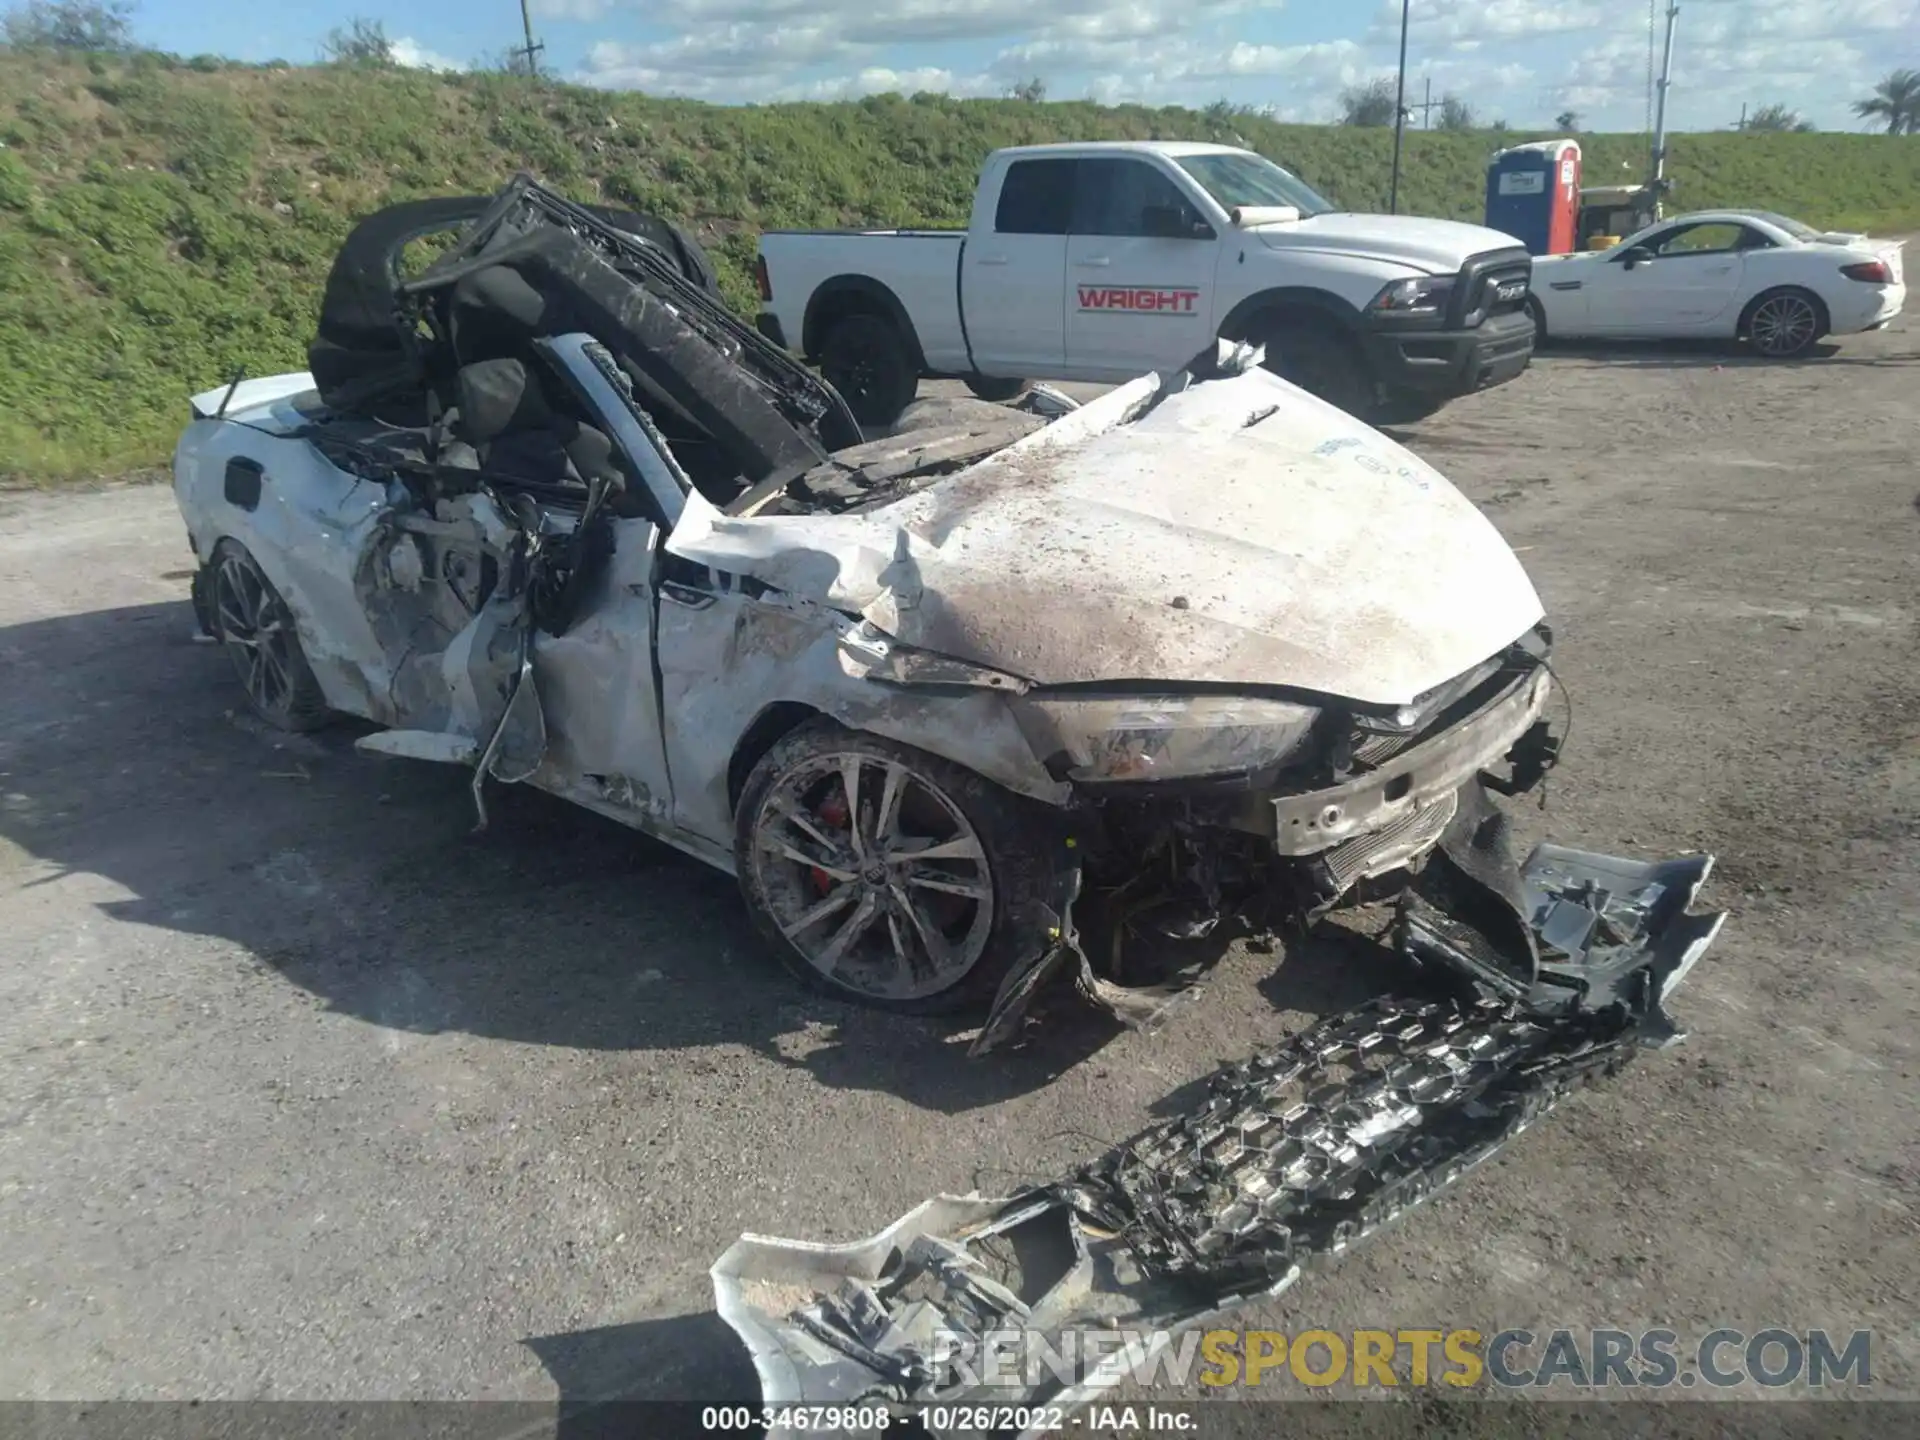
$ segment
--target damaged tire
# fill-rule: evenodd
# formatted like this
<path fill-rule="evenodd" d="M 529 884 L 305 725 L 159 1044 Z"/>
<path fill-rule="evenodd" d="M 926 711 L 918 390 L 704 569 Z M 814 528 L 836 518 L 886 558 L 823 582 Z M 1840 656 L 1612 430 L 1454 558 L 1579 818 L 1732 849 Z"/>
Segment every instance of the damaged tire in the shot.
<path fill-rule="evenodd" d="M 912 1014 L 944 1013 L 986 1004 L 1017 957 L 1027 931 L 1039 937 L 1050 874 L 1050 813 L 947 760 L 819 718 L 787 734 L 755 766 L 743 788 L 735 819 L 735 869 L 754 924 L 788 969 L 814 989 L 873 1008 Z"/>
<path fill-rule="evenodd" d="M 1443 397 L 1438 398 L 1414 392 L 1400 391 L 1389 391 L 1374 408 L 1369 420 L 1374 425 L 1405 425 L 1417 423 L 1431 417 L 1446 405 L 1447 399 Z"/>
<path fill-rule="evenodd" d="M 212 632 L 232 661 L 253 713 L 269 725 L 285 731 L 302 732 L 319 729 L 331 720 L 324 696 L 300 646 L 292 613 L 244 546 L 230 537 L 218 543 L 209 566 L 208 595 Z"/>
<path fill-rule="evenodd" d="M 917 393 L 918 371 L 906 341 L 896 326 L 883 316 L 858 312 L 835 321 L 822 344 L 819 364 L 822 375 L 838 391 L 861 426 L 868 431 L 882 430 L 894 423 Z"/>

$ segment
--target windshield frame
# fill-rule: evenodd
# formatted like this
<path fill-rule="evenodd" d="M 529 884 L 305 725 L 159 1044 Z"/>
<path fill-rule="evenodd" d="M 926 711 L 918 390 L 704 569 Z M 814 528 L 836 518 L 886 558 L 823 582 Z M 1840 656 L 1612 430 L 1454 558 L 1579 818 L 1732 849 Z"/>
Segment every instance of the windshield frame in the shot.
<path fill-rule="evenodd" d="M 1335 212 L 1335 205 L 1287 169 L 1255 152 L 1242 150 L 1220 150 L 1168 156 L 1180 171 L 1228 214 L 1241 207 L 1289 205 L 1297 209 L 1303 218 Z M 1247 181 L 1256 176 L 1269 182 L 1269 188 L 1278 192 L 1280 197 L 1229 188 L 1229 180 Z M 1277 186 L 1268 177 L 1279 177 Z"/>

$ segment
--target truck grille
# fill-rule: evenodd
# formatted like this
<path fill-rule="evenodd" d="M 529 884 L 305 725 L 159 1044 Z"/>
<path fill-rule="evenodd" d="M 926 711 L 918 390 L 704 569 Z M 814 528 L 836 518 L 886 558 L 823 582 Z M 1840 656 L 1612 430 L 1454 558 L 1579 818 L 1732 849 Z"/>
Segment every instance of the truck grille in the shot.
<path fill-rule="evenodd" d="M 1530 286 L 1531 266 L 1501 268 L 1482 277 L 1479 292 L 1472 301 L 1473 307 L 1490 315 L 1510 313 L 1524 308 Z"/>
<path fill-rule="evenodd" d="M 1491 316 L 1506 314 L 1523 309 L 1530 289 L 1533 266 L 1531 256 L 1522 246 L 1510 249 L 1485 252 L 1470 258 L 1462 268 L 1455 303 L 1458 308 L 1458 323 L 1470 329 Z"/>

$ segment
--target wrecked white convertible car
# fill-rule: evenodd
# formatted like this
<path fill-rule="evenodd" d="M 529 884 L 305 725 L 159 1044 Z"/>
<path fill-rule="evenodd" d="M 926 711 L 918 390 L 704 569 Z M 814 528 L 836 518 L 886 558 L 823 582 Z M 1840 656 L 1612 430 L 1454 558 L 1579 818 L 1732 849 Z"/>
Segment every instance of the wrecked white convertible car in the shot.
<path fill-rule="evenodd" d="M 1090 1355 L 1008 1386 L 982 1378 L 982 1350 L 1011 1330 L 1049 1348 L 1109 1326 L 1175 1330 L 1281 1289 L 1490 1154 L 1576 1082 L 1678 1037 L 1662 1008 L 1724 918 L 1691 912 L 1712 858 L 1643 863 L 1545 845 L 1519 863 L 1489 791 L 1527 791 L 1551 768 L 1549 636 L 1533 586 L 1494 528 L 1437 473 L 1379 434 L 1232 353 L 1134 381 L 1083 407 L 1043 391 L 1023 409 L 974 402 L 919 412 L 901 435 L 864 441 L 836 392 L 724 310 L 698 248 L 656 220 L 576 207 L 523 178 L 492 199 L 417 202 L 370 216 L 342 247 L 305 374 L 233 384 L 199 397 L 176 457 L 175 488 L 198 560 L 195 606 L 267 722 L 302 730 L 344 713 L 376 722 L 361 749 L 469 767 L 481 824 L 488 780 L 535 785 L 643 830 L 735 874 L 757 925 L 790 968 L 837 995 L 906 1011 L 985 1007 L 976 1052 L 1014 1037 L 1033 997 L 1056 977 L 1126 1020 L 1156 1017 L 1189 977 L 1152 975 L 1122 938 L 1297 926 L 1360 896 L 1397 901 L 1396 944 L 1451 996 L 1372 1002 L 1223 1074 L 1207 1102 L 1054 1183 L 1004 1197 L 939 1197 L 860 1245 L 743 1237 L 713 1269 L 717 1309 L 751 1349 L 768 1403 L 1012 1399 L 1066 1405 L 1117 1379 L 1143 1356 Z M 458 237 L 414 279 L 399 268 L 409 242 L 454 226 Z"/>
<path fill-rule="evenodd" d="M 1514 866 L 1481 855 L 1484 787 L 1525 790 L 1550 767 L 1548 633 L 1533 585 L 1494 527 L 1439 474 L 1388 439 L 1237 356 L 1201 357 L 1187 372 L 1145 376 L 1081 407 L 1044 393 L 1025 410 L 971 401 L 893 437 L 864 442 L 838 394 L 719 305 L 703 257 L 669 226 L 572 205 L 523 177 L 491 200 L 430 201 L 379 212 L 348 238 L 329 284 L 309 374 L 243 382 L 199 396 L 175 460 L 175 488 L 197 558 L 200 623 L 228 649 L 258 715 L 295 730 L 347 713 L 380 724 L 361 749 L 470 767 L 482 824 L 487 779 L 542 787 L 734 872 L 755 922 L 791 969 L 844 998 L 906 1011 L 991 1005 L 977 1050 L 1011 1037 L 1033 993 L 1059 973 L 1122 1015 L 1150 1014 L 1179 986 L 1130 984 L 1120 934 L 1202 935 L 1226 919 L 1272 929 L 1373 890 L 1405 891 L 1406 947 L 1500 996 L 1550 1010 L 1624 1003 L 1651 1014 L 1661 986 L 1644 955 L 1595 988 L 1576 944 L 1544 954 L 1523 918 L 1476 929 L 1472 906 L 1514 917 Z M 457 237 L 413 279 L 399 265 L 409 242 L 457 226 Z"/>

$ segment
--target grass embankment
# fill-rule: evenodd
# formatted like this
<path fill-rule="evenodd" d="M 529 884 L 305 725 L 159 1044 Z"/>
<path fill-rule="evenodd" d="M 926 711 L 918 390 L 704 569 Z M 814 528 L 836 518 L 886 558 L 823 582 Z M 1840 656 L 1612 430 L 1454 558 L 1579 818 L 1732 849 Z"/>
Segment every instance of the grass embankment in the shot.
<path fill-rule="evenodd" d="M 979 162 L 993 147 L 1063 138 L 1237 139 L 1281 161 L 1351 208 L 1385 208 L 1391 133 L 1299 126 L 1175 109 L 888 97 L 843 104 L 728 108 L 566 87 L 536 88 L 510 77 L 229 66 L 156 57 L 68 59 L 0 52 L 0 473 L 46 478 L 111 473 L 163 459 L 178 431 L 187 393 L 217 384 L 243 363 L 254 374 L 301 367 L 322 282 L 336 247 L 356 217 L 391 200 L 429 194 L 488 192 L 523 167 L 577 198 L 622 203 L 692 222 L 717 259 L 730 301 L 749 311 L 755 236 L 761 227 L 964 223 Z M 1822 224 L 1889 230 L 1920 227 L 1920 140 L 1865 135 L 1715 135 L 1676 137 L 1671 168 L 1678 204 L 1765 204 Z M 1487 154 L 1523 136 L 1411 134 L 1407 141 L 1401 202 L 1414 213 L 1478 219 Z M 1586 136 L 1588 183 L 1639 171 L 1643 136 Z"/>

